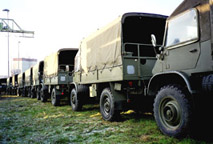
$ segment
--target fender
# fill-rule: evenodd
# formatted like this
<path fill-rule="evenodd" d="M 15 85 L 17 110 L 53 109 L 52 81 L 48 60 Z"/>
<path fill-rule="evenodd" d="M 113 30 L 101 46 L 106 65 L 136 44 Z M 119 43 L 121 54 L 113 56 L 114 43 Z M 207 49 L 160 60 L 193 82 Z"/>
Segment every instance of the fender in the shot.
<path fill-rule="evenodd" d="M 168 72 L 159 73 L 155 74 L 150 80 L 148 86 L 148 95 L 153 95 L 154 92 L 155 94 L 158 87 L 159 89 L 159 85 L 157 85 L 161 83 L 161 81 L 162 79 L 164 84 L 165 83 L 170 84 L 166 82 L 168 81 L 166 81 L 169 76 L 172 77 L 173 77 L 173 76 L 177 78 L 177 77 L 181 79 L 185 84 L 187 87 L 189 92 L 192 94 L 196 93 L 196 91 L 192 89 L 189 79 L 189 76 L 182 72 L 178 71 L 166 71 Z"/>
<path fill-rule="evenodd" d="M 75 88 L 77 92 L 78 86 L 75 82 L 71 82 L 70 85 L 71 88 L 73 87 L 73 88 Z M 72 90 L 72 89 L 71 90 Z"/>

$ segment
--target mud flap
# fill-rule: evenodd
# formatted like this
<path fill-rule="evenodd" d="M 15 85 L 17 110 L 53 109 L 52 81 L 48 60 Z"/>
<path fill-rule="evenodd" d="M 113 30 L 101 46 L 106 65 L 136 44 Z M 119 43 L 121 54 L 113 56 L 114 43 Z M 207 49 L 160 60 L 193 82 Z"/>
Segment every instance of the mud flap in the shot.
<path fill-rule="evenodd" d="M 110 88 L 112 93 L 114 97 L 115 105 L 115 110 L 117 110 L 122 111 L 127 109 L 127 98 L 125 94 L 123 93 L 121 92 L 123 91 L 116 91 L 114 88 L 115 83 L 114 85 L 114 83 L 110 83 Z"/>

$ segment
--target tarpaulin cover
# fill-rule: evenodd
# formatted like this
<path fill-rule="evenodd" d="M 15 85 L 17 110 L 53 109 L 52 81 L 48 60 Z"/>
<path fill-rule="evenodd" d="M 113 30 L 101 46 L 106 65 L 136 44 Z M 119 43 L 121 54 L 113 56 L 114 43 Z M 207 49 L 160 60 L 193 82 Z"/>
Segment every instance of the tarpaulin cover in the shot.
<path fill-rule="evenodd" d="M 20 73 L 18 76 L 18 81 L 19 87 L 21 85 L 22 87 L 22 79 L 23 73 Z"/>
<path fill-rule="evenodd" d="M 30 68 L 26 70 L 25 73 L 25 85 L 28 86 L 30 85 L 30 80 L 31 72 L 31 68 Z"/>
<path fill-rule="evenodd" d="M 105 27 L 99 30 L 93 34 L 83 40 L 80 47 L 80 58 L 81 68 L 85 74 L 86 73 L 99 69 L 103 69 L 118 66 L 122 64 L 121 51 L 121 18 L 123 17 L 120 17 Z"/>
<path fill-rule="evenodd" d="M 38 70 L 39 72 L 39 64 L 41 63 L 37 63 L 34 67 L 33 65 L 33 85 L 35 85 L 37 80 L 39 79 Z"/>
<path fill-rule="evenodd" d="M 58 71 L 58 52 L 54 53 L 52 53 L 52 54 L 46 57 L 45 56 L 44 63 L 44 76 L 47 77 L 54 75 L 56 75 Z"/>
<path fill-rule="evenodd" d="M 17 85 L 15 84 L 19 81 L 17 81 L 18 75 L 13 75 L 12 78 L 12 85 L 15 86 Z"/>
<path fill-rule="evenodd" d="M 74 57 L 78 49 L 76 48 L 62 48 L 64 49 L 59 49 L 57 52 L 53 53 L 50 55 L 46 57 L 45 56 L 44 63 L 44 76 L 47 77 L 56 76 L 58 74 L 59 70 L 59 65 L 62 64 L 68 65 L 72 64 L 73 66 L 74 61 Z"/>

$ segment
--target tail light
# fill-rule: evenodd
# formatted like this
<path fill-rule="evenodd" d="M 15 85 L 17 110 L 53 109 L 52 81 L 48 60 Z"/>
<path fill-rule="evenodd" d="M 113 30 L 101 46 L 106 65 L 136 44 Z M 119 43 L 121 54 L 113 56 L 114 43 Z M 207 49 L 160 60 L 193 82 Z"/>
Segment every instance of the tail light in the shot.
<path fill-rule="evenodd" d="M 131 88 L 133 86 L 133 82 L 131 81 L 128 82 L 128 83 Z"/>

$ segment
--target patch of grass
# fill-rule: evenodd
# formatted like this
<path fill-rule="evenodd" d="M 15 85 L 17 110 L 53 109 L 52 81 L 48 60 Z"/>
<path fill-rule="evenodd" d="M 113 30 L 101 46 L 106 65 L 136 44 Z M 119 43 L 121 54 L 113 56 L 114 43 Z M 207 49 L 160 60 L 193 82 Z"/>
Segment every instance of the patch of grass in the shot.
<path fill-rule="evenodd" d="M 149 144 L 154 143 L 181 143 L 209 143 L 204 140 L 200 141 L 190 138 L 181 139 L 177 139 L 170 137 L 164 135 L 159 131 L 157 126 L 152 115 L 148 114 L 144 115 L 139 115 L 134 113 L 130 111 L 125 113 L 122 113 L 121 120 L 117 122 L 108 122 L 103 120 L 99 112 L 99 105 L 85 105 L 83 110 L 80 112 L 73 112 L 69 105 L 65 105 L 57 107 L 52 106 L 50 102 L 44 103 L 40 102 L 35 99 L 26 98 L 22 97 L 14 97 L 4 100 L 0 99 L 0 143 L 6 144 L 21 143 L 55 143 L 59 144 L 66 143 L 107 143 L 111 144 L 118 143 L 126 144 L 137 143 L 145 143 Z"/>

